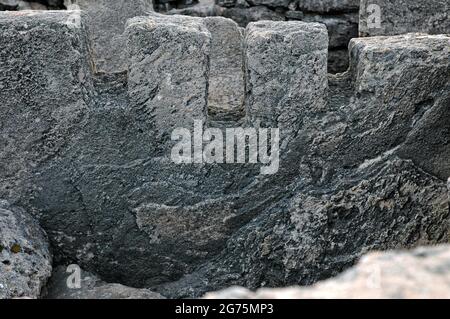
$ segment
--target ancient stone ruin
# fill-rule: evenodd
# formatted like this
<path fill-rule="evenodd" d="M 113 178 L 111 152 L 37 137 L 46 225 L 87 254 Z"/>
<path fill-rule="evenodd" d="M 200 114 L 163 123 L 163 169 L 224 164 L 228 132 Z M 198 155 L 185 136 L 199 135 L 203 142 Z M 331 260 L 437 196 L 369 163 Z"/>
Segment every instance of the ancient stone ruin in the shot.
<path fill-rule="evenodd" d="M 337 275 L 355 264 L 361 256 L 372 250 L 405 249 L 450 242 L 450 218 L 448 178 L 450 174 L 450 6 L 444 1 L 405 0 L 401 8 L 389 0 L 364 1 L 217 1 L 213 14 L 203 17 L 153 12 L 156 3 L 149 0 L 70 0 L 65 2 L 66 11 L 0 11 L 0 199 L 0 298 L 25 297 L 79 298 L 85 296 L 104 298 L 171 298 L 200 297 L 206 293 L 236 285 L 252 289 L 310 284 Z M 170 136 L 175 129 L 276 128 L 280 129 L 277 172 L 262 174 L 262 163 L 209 164 L 202 162 L 175 164 L 170 157 L 175 143 Z M 83 292 L 66 291 L 62 268 L 77 263 L 88 273 Z M 280 17 L 268 20 L 266 15 L 253 15 L 261 10 Z M 56 271 L 47 288 L 43 289 L 50 276 L 51 263 Z M 381 15 L 367 7 L 374 4 L 381 10 Z M 249 11 L 251 19 L 238 20 Z M 24 266 L 33 276 L 18 270 Z M 329 71 L 347 70 L 336 75 Z"/>

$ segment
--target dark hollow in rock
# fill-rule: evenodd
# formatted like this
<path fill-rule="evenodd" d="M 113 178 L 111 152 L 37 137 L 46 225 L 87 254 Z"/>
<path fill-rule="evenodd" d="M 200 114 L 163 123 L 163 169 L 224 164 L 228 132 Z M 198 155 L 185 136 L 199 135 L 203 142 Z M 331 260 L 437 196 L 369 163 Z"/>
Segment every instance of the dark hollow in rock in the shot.
<path fill-rule="evenodd" d="M 120 65 L 107 65 L 111 72 L 98 72 L 102 55 L 92 54 L 90 25 L 95 22 L 87 12 L 44 12 L 34 13 L 0 13 L 0 181 L 0 196 L 36 215 L 47 232 L 54 248 L 57 264 L 76 262 L 106 281 L 147 288 L 169 297 L 192 297 L 237 283 L 251 288 L 313 283 L 348 268 L 366 251 L 449 242 L 449 215 L 447 181 L 449 174 L 450 135 L 435 135 L 449 130 L 449 37 L 445 35 L 410 35 L 353 39 L 350 44 L 350 67 L 346 74 L 327 75 L 329 40 L 325 25 L 298 21 L 266 21 L 250 23 L 244 31 L 222 17 L 199 18 L 156 14 L 131 19 L 116 32 L 126 51 Z M 195 119 L 203 119 L 207 127 L 257 126 L 281 128 L 280 167 L 276 175 L 261 176 L 259 165 L 174 165 L 170 159 L 172 130 L 179 127 L 192 128 Z M 216 67 L 228 66 L 230 78 L 221 81 Z M 232 93 L 224 98 L 218 94 L 218 81 Z M 221 109 L 207 102 L 220 100 L 230 104 Z M 236 91 L 230 84 L 242 78 L 243 85 Z M 242 57 L 241 63 L 227 60 L 231 56 Z M 236 42 L 223 46 L 232 34 Z"/>

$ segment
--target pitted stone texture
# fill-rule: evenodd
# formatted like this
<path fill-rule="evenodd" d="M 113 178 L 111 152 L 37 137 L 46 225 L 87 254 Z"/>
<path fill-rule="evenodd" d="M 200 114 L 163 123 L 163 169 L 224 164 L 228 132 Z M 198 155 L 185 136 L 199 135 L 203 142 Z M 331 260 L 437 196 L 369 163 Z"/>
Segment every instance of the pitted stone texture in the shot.
<path fill-rule="evenodd" d="M 0 194 L 13 202 L 21 195 L 21 189 L 33 187 L 27 182 L 41 163 L 58 156 L 58 152 L 63 148 L 78 122 L 83 118 L 86 107 L 85 100 L 89 100 L 92 86 L 85 34 L 80 13 L 71 11 L 22 11 L 20 12 L 0 12 L 0 19 L 0 102 L 0 124 L 1 132 L 0 143 L 1 147 L 0 158 L 0 180 L 7 181 L 0 184 Z M 53 54 L 47 53 L 51 49 Z"/>
<path fill-rule="evenodd" d="M 65 5 L 69 8 L 79 8 L 87 13 L 88 18 L 89 30 L 89 37 L 92 44 L 93 56 L 95 67 L 97 72 L 119 72 L 127 70 L 128 58 L 126 48 L 126 37 L 124 33 L 127 20 L 136 17 L 145 15 L 149 12 L 153 11 L 153 5 L 152 0 L 129 0 L 125 1 L 121 0 L 65 0 Z"/>
<path fill-rule="evenodd" d="M 81 270 L 81 280 L 79 288 L 69 288 L 67 282 L 72 273 L 67 271 L 66 273 L 67 267 L 60 266 L 55 269 L 46 289 L 46 299 L 164 299 L 164 297 L 147 289 L 140 289 L 128 287 L 118 284 L 106 283 L 93 274 Z"/>
<path fill-rule="evenodd" d="M 52 268 L 52 260 L 46 235 L 35 219 L 21 208 L 12 206 L 6 201 L 0 200 L 0 299 L 21 298 L 39 298 L 42 290 L 51 274 Z"/>
<path fill-rule="evenodd" d="M 287 152 L 282 153 L 280 172 L 272 177 L 265 186 L 271 185 L 271 207 L 266 207 L 227 241 L 227 248 L 211 263 L 173 283 L 156 287 L 158 291 L 167 296 L 191 296 L 196 291 L 209 291 L 219 287 L 240 284 L 253 289 L 261 285 L 276 286 L 291 284 L 309 284 L 342 271 L 368 250 L 411 247 L 421 244 L 445 243 L 449 241 L 449 211 L 446 186 L 440 171 L 445 171 L 448 161 L 442 160 L 440 165 L 424 171 L 426 161 L 406 160 L 415 156 L 415 150 L 401 152 L 402 160 L 396 156 L 417 131 L 426 136 L 426 123 L 448 123 L 448 114 L 440 111 L 446 104 L 449 60 L 445 49 L 449 39 L 443 36 L 399 36 L 392 38 L 369 38 L 353 40 L 351 72 L 337 76 L 330 76 L 330 89 L 326 111 L 319 104 L 311 111 L 301 109 L 302 121 Z M 448 151 L 448 143 L 430 149 L 429 158 Z M 424 114 L 415 106 L 423 99 L 433 98 Z M 265 195 L 266 188 L 262 184 L 242 195 L 251 197 L 252 191 Z M 430 143 L 426 140 L 415 140 L 417 145 Z M 420 70 L 420 77 L 413 69 Z"/>
<path fill-rule="evenodd" d="M 1 15 L 2 37 L 6 49 L 1 51 L 0 84 L 8 90 L 0 91 L 2 116 L 1 136 L 6 147 L 1 147 L 0 194 L 38 215 L 50 238 L 59 264 L 75 261 L 106 280 L 136 287 L 149 287 L 168 296 L 194 296 L 235 283 L 254 288 L 267 284 L 274 286 L 314 282 L 349 266 L 367 249 L 447 241 L 448 208 L 445 182 L 421 171 L 422 164 L 391 158 L 410 132 L 425 123 L 414 105 L 423 98 L 433 98 L 428 114 L 437 114 L 444 97 L 448 64 L 441 46 L 449 42 L 447 37 L 404 38 L 378 39 L 378 45 L 370 38 L 355 45 L 352 72 L 330 78 L 328 101 L 326 69 L 327 34 L 324 26 L 290 23 L 270 29 L 250 27 L 247 37 L 247 80 L 249 117 L 268 119 L 276 127 L 291 124 L 282 134 L 289 143 L 281 154 L 280 173 L 257 178 L 253 167 L 234 165 L 173 165 L 168 142 L 174 125 L 190 129 L 193 118 L 207 114 L 208 60 L 211 53 L 211 33 L 202 19 L 154 16 L 131 20 L 129 24 L 130 73 L 96 75 L 93 80 L 84 63 L 88 50 L 83 44 L 87 34 L 75 23 L 60 25 L 46 15 Z M 58 47 L 58 60 L 46 65 L 43 48 Z M 30 56 L 38 54 L 42 65 L 31 64 L 31 73 L 24 73 Z M 21 33 L 24 23 L 37 30 L 27 45 L 27 32 Z M 374 235 L 368 237 L 363 224 L 367 220 Z M 52 120 L 41 130 L 36 121 L 40 123 Z M 79 103 L 69 109 L 72 98 Z M 371 83 L 380 77 L 380 87 Z M 320 241 L 323 233 L 330 240 Z M 371 197 L 381 198 L 381 205 Z M 40 75 L 50 71 L 48 78 Z"/>
<path fill-rule="evenodd" d="M 395 251 L 372 253 L 363 257 L 357 265 L 336 278 L 321 282 L 311 287 L 295 287 L 280 289 L 261 289 L 255 292 L 242 288 L 236 287 L 213 293 L 208 293 L 204 298 L 209 299 L 443 299 L 450 298 L 450 251 L 450 245 L 434 247 L 424 247 L 409 251 Z"/>
<path fill-rule="evenodd" d="M 178 282 L 157 288 L 162 295 L 182 297 L 192 296 L 193 291 L 213 291 L 220 287 L 239 285 L 252 289 L 256 289 L 262 286 L 274 287 L 299 284 L 309 285 L 322 279 L 334 276 L 351 266 L 362 255 L 371 250 L 380 249 L 413 248 L 420 244 L 424 245 L 449 242 L 450 237 L 449 230 L 450 224 L 446 188 L 443 182 L 417 169 L 411 162 L 391 158 L 356 171 L 330 186 L 335 190 L 328 194 L 321 194 L 322 190 L 308 187 L 284 203 L 280 202 L 257 216 L 254 220 L 234 235 L 227 243 L 227 247 L 213 263 L 202 268 L 198 272 L 184 278 Z"/>
<path fill-rule="evenodd" d="M 221 113 L 241 115 L 244 109 L 245 89 L 244 77 L 243 38 L 243 33 L 239 27 L 234 21 L 220 17 L 210 17 L 203 20 L 211 34 L 211 51 L 209 57 L 209 71 L 208 75 L 209 79 L 208 94 L 208 109 L 209 115 L 216 116 L 220 116 Z"/>
<path fill-rule="evenodd" d="M 350 48 L 352 59 L 351 71 L 355 76 L 355 89 L 360 98 L 358 102 L 360 106 L 354 109 L 355 114 L 364 125 L 364 131 L 353 138 L 360 145 L 371 145 L 371 149 L 360 150 L 367 154 L 371 154 L 381 142 L 394 148 L 398 146 L 398 154 L 403 158 L 408 158 L 427 171 L 444 180 L 450 175 L 450 164 L 447 159 L 450 153 L 449 135 L 448 108 L 450 96 L 449 86 L 450 62 L 450 48 L 448 44 L 450 37 L 438 35 L 434 36 L 411 34 L 405 36 L 365 38 L 351 40 Z M 373 116 L 386 118 L 381 122 L 373 120 Z M 352 146 L 353 157 L 360 147 Z M 368 142 L 361 143 L 363 139 Z M 363 107 L 371 105 L 371 108 Z"/>
<path fill-rule="evenodd" d="M 168 16 L 156 14 L 146 17 L 141 17 L 129 20 L 127 28 L 129 55 L 130 53 L 128 84 L 128 92 L 132 103 L 135 107 L 144 108 L 154 120 L 156 125 L 156 134 L 155 139 L 170 139 L 171 130 L 179 127 L 186 128 L 192 127 L 195 119 L 204 119 L 206 112 L 209 62 L 208 60 L 211 48 L 211 36 L 202 19 L 198 18 L 181 16 Z"/>
<path fill-rule="evenodd" d="M 261 21 L 249 25 L 246 31 L 246 54 L 245 58 L 247 70 L 247 114 L 251 123 L 257 126 L 273 128 L 280 128 L 286 140 L 299 129 L 302 121 L 302 113 L 320 109 L 324 105 L 327 92 L 327 59 L 328 39 L 326 29 L 323 25 L 306 23 L 294 21 L 286 22 Z"/>
<path fill-rule="evenodd" d="M 450 1 L 434 0 L 425 1 L 419 0 L 362 0 L 360 10 L 360 21 L 359 28 L 360 36 L 398 35 L 413 32 L 420 32 L 432 34 L 450 34 Z M 377 5 L 381 10 L 381 22 L 380 26 L 372 25 L 375 11 L 371 11 L 369 5 Z"/>

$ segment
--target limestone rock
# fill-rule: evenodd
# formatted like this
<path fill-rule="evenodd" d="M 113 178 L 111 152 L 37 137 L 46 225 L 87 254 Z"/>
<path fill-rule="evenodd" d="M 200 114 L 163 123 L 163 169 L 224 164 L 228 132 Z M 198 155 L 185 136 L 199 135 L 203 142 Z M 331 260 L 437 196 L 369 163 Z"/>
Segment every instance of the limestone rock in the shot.
<path fill-rule="evenodd" d="M 246 52 L 247 80 L 248 88 L 247 114 L 251 123 L 263 127 L 279 127 L 284 133 L 287 139 L 298 128 L 301 122 L 299 116 L 305 111 L 317 108 L 324 104 L 327 88 L 327 76 L 326 63 L 328 45 L 326 29 L 323 25 L 298 22 L 284 22 L 262 21 L 249 24 L 246 33 Z"/>
<path fill-rule="evenodd" d="M 121 0 L 66 0 L 65 4 L 69 8 L 75 9 L 78 8 L 86 12 L 88 17 L 89 35 L 92 45 L 94 64 L 97 72 L 117 72 L 126 71 L 128 62 L 126 47 L 126 38 L 124 33 L 127 20 L 138 16 L 142 16 L 153 10 L 152 0 L 129 0 L 125 1 Z"/>
<path fill-rule="evenodd" d="M 427 1 L 415 0 L 362 0 L 360 10 L 360 21 L 359 30 L 360 36 L 398 35 L 413 32 L 420 32 L 432 34 L 450 34 L 450 4 L 448 1 L 434 0 Z M 380 9 L 380 22 L 378 26 L 377 19 L 378 10 L 373 8 L 374 5 Z"/>
<path fill-rule="evenodd" d="M 59 266 L 54 271 L 47 287 L 45 298 L 48 299 L 164 299 L 164 297 L 147 289 L 138 289 L 124 286 L 120 284 L 116 284 L 106 283 L 102 281 L 96 276 L 90 273 L 80 269 L 80 273 L 81 279 L 79 287 L 70 287 L 67 283 L 68 279 L 70 283 L 71 272 L 66 272 L 67 267 Z"/>
<path fill-rule="evenodd" d="M 21 208 L 12 206 L 6 201 L 0 200 L 0 299 L 21 298 L 39 298 L 42 290 L 51 274 L 52 268 L 52 258 L 50 253 L 46 235 L 35 219 Z"/>
<path fill-rule="evenodd" d="M 232 20 L 219 17 L 210 17 L 203 20 L 211 34 L 211 49 L 209 57 L 209 65 L 208 106 L 210 115 L 219 113 L 236 114 L 240 114 L 244 111 L 245 87 L 244 78 L 243 39 L 243 35 L 237 24 Z"/>
<path fill-rule="evenodd" d="M 240 287 L 236 287 L 213 293 L 208 293 L 204 298 L 209 299 L 347 299 L 443 299 L 450 298 L 450 269 L 448 265 L 450 261 L 450 245 L 434 247 L 424 247 L 409 251 L 396 251 L 373 253 L 364 256 L 357 265 L 336 278 L 321 282 L 311 287 L 296 287 L 281 289 L 261 289 L 254 292 Z"/>
<path fill-rule="evenodd" d="M 133 104 L 151 110 L 157 126 L 156 130 L 165 136 L 174 129 L 178 127 L 193 127 L 193 119 L 201 119 L 206 111 L 205 101 L 207 100 L 208 72 L 209 65 L 208 60 L 211 44 L 211 34 L 201 19 L 176 15 L 170 16 L 155 14 L 147 17 L 140 17 L 129 20 L 127 27 L 128 45 L 130 57 L 129 63 L 128 94 Z M 158 139 L 159 135 L 153 138 Z"/>
<path fill-rule="evenodd" d="M 435 122 L 443 133 L 449 123 L 445 109 L 448 104 L 448 36 L 406 36 L 357 39 L 352 42 L 350 72 L 328 77 L 326 70 L 328 38 L 325 26 L 300 22 L 260 22 L 248 25 L 244 39 L 246 113 L 226 123 L 234 126 L 258 124 L 281 128 L 280 168 L 277 174 L 262 177 L 256 165 L 174 164 L 170 158 L 172 129 L 180 126 L 190 130 L 195 119 L 208 120 L 209 59 L 214 56 L 214 35 L 203 18 L 151 15 L 130 19 L 126 30 L 129 72 L 106 74 L 94 73 L 91 68 L 84 16 L 77 11 L 0 13 L 0 140 L 0 196 L 20 205 L 37 216 L 50 238 L 58 265 L 75 261 L 104 280 L 136 287 L 146 287 L 170 297 L 193 297 L 234 284 L 253 288 L 313 283 L 347 268 L 366 251 L 448 242 L 448 202 L 445 181 L 450 174 L 447 161 L 428 161 L 414 150 L 426 145 L 429 157 L 445 158 L 450 144 L 434 145 L 425 138 L 430 126 Z"/>

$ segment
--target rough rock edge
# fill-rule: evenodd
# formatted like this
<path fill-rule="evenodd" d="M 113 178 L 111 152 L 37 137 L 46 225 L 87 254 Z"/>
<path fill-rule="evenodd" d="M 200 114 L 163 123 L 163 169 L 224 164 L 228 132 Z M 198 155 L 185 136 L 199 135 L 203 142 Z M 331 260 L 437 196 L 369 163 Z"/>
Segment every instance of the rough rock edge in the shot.
<path fill-rule="evenodd" d="M 204 296 L 205 299 L 381 299 L 433 299 L 450 298 L 450 270 L 448 266 L 450 262 L 450 244 L 436 247 L 423 247 L 410 251 L 396 251 L 371 253 L 363 257 L 357 265 L 335 278 L 320 282 L 311 287 L 295 287 L 280 289 L 260 289 L 254 292 L 240 287 L 235 287 L 216 292 L 209 293 Z"/>

